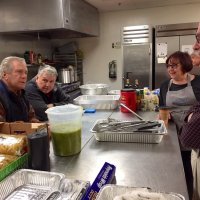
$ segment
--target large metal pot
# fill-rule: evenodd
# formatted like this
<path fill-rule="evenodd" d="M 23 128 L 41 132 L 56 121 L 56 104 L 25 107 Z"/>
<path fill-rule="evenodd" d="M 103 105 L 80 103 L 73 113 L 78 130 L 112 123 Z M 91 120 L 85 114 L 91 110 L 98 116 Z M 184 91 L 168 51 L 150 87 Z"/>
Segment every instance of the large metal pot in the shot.
<path fill-rule="evenodd" d="M 71 80 L 70 73 L 69 69 L 65 68 L 63 68 L 59 70 L 59 81 L 62 83 L 71 83 Z"/>
<path fill-rule="evenodd" d="M 80 86 L 81 92 L 84 95 L 104 95 L 108 94 L 108 92 L 109 86 L 106 84 L 84 84 L 86 85 L 82 85 Z"/>

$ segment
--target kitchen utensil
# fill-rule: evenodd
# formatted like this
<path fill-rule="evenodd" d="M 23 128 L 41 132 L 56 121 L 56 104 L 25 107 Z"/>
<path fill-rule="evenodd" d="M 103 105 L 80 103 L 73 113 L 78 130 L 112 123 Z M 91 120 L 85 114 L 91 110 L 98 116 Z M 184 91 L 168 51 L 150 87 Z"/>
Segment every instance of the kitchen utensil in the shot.
<path fill-rule="evenodd" d="M 80 86 L 81 92 L 84 95 L 107 95 L 108 93 L 109 86 L 106 84 L 84 84 L 86 85 L 82 85 Z"/>
<path fill-rule="evenodd" d="M 128 110 L 138 118 L 141 120 L 145 121 L 145 119 L 140 116 L 128 107 L 122 103 L 119 104 Z"/>
<path fill-rule="evenodd" d="M 157 121 L 152 122 L 148 121 L 122 121 L 110 122 L 106 120 L 107 121 L 99 122 L 97 128 L 99 132 L 111 131 L 112 132 L 120 132 L 118 131 L 125 132 L 132 132 L 143 131 L 143 130 L 147 131 L 151 131 L 153 130 L 150 128 L 157 128 L 161 126 L 161 123 Z M 153 131 L 156 132 L 158 132 L 158 129 L 154 129 Z"/>

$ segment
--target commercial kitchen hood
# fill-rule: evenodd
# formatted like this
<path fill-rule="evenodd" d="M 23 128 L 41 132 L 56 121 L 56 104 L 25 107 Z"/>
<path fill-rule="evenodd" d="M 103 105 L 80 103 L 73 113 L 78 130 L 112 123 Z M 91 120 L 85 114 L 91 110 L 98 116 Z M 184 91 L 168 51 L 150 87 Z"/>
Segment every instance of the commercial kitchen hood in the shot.
<path fill-rule="evenodd" d="M 0 0 L 0 33 L 24 33 L 37 36 L 38 37 L 46 37 L 51 39 L 58 38 L 80 37 L 84 37 L 99 36 L 99 14 L 97 9 L 89 4 L 82 0 L 18 0 L 16 1 Z"/>

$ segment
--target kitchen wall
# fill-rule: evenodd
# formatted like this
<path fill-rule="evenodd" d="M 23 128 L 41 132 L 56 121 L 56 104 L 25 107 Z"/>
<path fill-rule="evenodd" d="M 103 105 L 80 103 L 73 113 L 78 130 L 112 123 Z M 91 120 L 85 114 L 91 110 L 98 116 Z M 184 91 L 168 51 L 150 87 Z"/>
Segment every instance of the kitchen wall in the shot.
<path fill-rule="evenodd" d="M 103 13 L 100 14 L 100 37 L 86 38 L 75 39 L 78 41 L 80 49 L 84 52 L 84 83 L 108 83 L 111 87 L 111 89 L 121 89 L 122 85 L 122 48 L 112 49 L 112 43 L 119 42 L 121 41 L 121 33 L 122 27 L 126 26 L 147 24 L 151 25 L 166 24 L 182 23 L 191 22 L 196 22 L 200 21 L 200 3 L 197 4 L 191 4 L 180 6 L 166 7 L 162 7 L 146 9 L 131 10 L 127 11 Z M 52 40 L 50 43 L 49 40 L 33 38 L 26 36 L 20 37 L 22 36 L 14 36 L 0 36 L 0 60 L 7 56 L 12 55 L 17 55 L 22 56 L 25 50 L 32 50 L 37 53 L 39 52 L 46 57 L 51 58 L 51 54 L 53 47 L 63 45 L 71 40 Z M 112 60 L 117 60 L 117 79 L 115 80 L 109 79 L 108 72 L 108 63 Z"/>
<path fill-rule="evenodd" d="M 142 9 L 125 11 L 104 13 L 100 14 L 100 36 L 97 38 L 86 38 L 78 39 L 80 49 L 84 52 L 84 83 L 108 83 L 111 87 L 111 89 L 121 89 L 122 85 L 122 48 L 118 49 L 112 49 L 112 43 L 121 41 L 121 31 L 122 27 L 126 26 L 147 24 L 151 25 L 168 24 L 184 23 L 191 22 L 196 22 L 200 21 L 200 3 L 196 4 L 191 4 L 180 6 L 151 8 L 149 9 Z M 112 60 L 117 60 L 117 79 L 113 80 L 109 79 L 108 74 L 108 63 Z M 52 45 L 62 44 L 62 41 L 58 41 L 54 40 Z"/>
<path fill-rule="evenodd" d="M 26 35 L 22 35 L 24 36 L 13 34 L 15 35 L 11 35 L 5 34 L 7 35 L 0 35 L 0 63 L 3 58 L 4 58 L 10 55 L 23 57 L 24 52 L 27 50 L 32 50 L 37 53 L 41 53 L 44 56 L 48 58 L 51 58 L 52 47 L 50 42 L 48 41 L 50 40 L 39 38 L 41 39 L 31 37 Z"/>

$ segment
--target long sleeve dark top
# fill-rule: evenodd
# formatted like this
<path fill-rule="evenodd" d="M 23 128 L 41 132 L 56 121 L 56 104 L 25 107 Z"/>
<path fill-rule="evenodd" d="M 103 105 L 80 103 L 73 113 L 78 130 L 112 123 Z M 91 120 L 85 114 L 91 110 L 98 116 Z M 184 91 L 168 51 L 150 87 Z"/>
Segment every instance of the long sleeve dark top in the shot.
<path fill-rule="evenodd" d="M 36 120 L 34 111 L 28 100 L 25 95 L 25 91 L 23 90 L 21 90 L 16 94 L 9 90 L 6 85 L 1 79 L 0 82 L 0 121 L 15 122 L 15 121 L 34 122 L 34 120 Z"/>
<path fill-rule="evenodd" d="M 159 106 L 166 106 L 166 96 L 168 89 L 168 87 L 170 79 L 168 80 L 163 83 L 162 84 L 160 88 L 159 102 Z M 200 101 L 200 76 L 196 75 L 194 79 L 191 81 L 191 85 L 193 89 L 195 97 L 196 97 L 197 101 Z M 188 84 L 178 85 L 172 83 L 170 89 L 168 90 L 173 91 L 177 91 L 186 87 L 187 85 Z"/>
<path fill-rule="evenodd" d="M 68 103 L 69 103 L 70 97 L 69 95 L 65 94 L 61 88 L 56 84 L 55 85 L 54 89 L 48 94 L 43 93 L 38 87 L 36 83 L 35 78 L 34 78 L 28 82 L 25 89 L 27 97 L 30 103 L 33 107 L 35 111 L 37 118 L 41 121 L 46 121 L 48 120 L 47 115 L 45 112 L 48 104 L 52 104 L 55 106 L 64 105 Z"/>
<path fill-rule="evenodd" d="M 193 106 L 189 111 L 188 114 L 185 119 L 183 125 L 182 130 L 180 133 L 180 137 L 179 137 L 181 142 L 184 147 L 195 149 L 200 149 L 200 102 L 199 102 Z M 191 118 L 188 123 L 188 117 L 192 112 L 193 114 Z"/>

